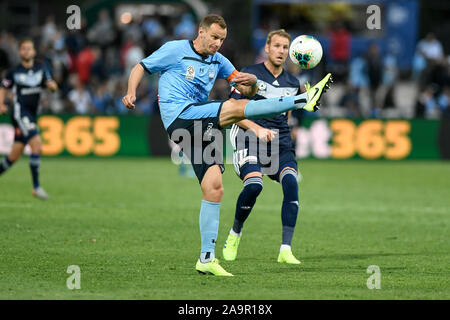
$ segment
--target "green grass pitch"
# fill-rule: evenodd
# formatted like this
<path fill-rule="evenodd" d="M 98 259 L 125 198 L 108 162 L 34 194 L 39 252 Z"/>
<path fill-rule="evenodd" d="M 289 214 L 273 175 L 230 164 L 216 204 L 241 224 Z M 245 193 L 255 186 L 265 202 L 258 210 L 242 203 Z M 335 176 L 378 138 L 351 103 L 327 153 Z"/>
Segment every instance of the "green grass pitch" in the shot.
<path fill-rule="evenodd" d="M 298 162 L 304 179 L 300 183 L 300 210 L 293 242 L 293 252 L 303 263 L 299 266 L 283 265 L 276 262 L 281 239 L 281 187 L 264 177 L 265 186 L 244 228 L 238 258 L 235 262 L 220 261 L 225 268 L 236 276 L 227 278 L 199 275 L 194 268 L 200 250 L 199 213 L 201 195 L 197 180 L 177 176 L 177 167 L 167 159 L 101 159 L 43 158 L 40 179 L 52 198 L 45 202 L 32 198 L 28 162 L 25 157 L 0 179 L 0 299 L 278 299 L 450 299 L 450 166 L 448 162 L 329 161 L 307 160 Z M 228 164 L 224 177 L 225 194 L 222 204 L 216 256 L 222 258 L 221 249 L 233 220 L 235 203 L 242 184 Z M 369 290 L 367 286 L 367 269 L 372 264 L 380 267 L 381 289 Z M 79 265 L 81 289 L 69 290 L 66 285 L 69 265 Z"/>

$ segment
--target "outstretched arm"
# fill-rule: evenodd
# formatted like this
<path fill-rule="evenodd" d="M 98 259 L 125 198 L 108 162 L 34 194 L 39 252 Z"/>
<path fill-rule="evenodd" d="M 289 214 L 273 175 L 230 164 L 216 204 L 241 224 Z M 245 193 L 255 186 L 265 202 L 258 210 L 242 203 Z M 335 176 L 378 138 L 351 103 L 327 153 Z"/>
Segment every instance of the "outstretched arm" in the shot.
<path fill-rule="evenodd" d="M 250 120 L 246 119 L 245 119 L 236 123 L 237 125 L 246 130 L 250 130 L 254 132 L 258 138 L 265 142 L 272 141 L 277 133 L 277 132 L 267 128 L 265 128 Z"/>
<path fill-rule="evenodd" d="M 141 64 L 138 64 L 131 70 L 128 82 L 128 87 L 127 94 L 123 97 L 122 101 L 125 106 L 130 109 L 135 109 L 135 107 L 134 103 L 136 100 L 136 90 L 144 74 L 144 69 Z"/>

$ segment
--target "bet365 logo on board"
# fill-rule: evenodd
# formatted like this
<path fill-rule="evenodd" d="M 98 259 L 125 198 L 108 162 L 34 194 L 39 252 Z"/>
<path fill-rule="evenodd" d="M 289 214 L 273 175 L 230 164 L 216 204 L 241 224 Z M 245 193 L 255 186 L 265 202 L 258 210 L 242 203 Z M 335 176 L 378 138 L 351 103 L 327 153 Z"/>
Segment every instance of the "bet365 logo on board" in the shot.
<path fill-rule="evenodd" d="M 324 158 L 345 159 L 352 158 L 358 156 L 364 159 L 377 159 L 382 158 L 393 160 L 398 160 L 406 158 L 410 155 L 412 148 L 412 143 L 409 134 L 411 130 L 411 123 L 405 120 L 381 120 L 377 119 L 369 120 L 365 120 L 359 123 L 346 119 L 335 119 L 328 121 L 323 119 L 313 121 L 309 128 L 301 127 L 297 130 L 296 135 L 297 144 L 296 149 L 296 154 L 298 158 L 305 158 L 312 155 L 316 158 Z"/>

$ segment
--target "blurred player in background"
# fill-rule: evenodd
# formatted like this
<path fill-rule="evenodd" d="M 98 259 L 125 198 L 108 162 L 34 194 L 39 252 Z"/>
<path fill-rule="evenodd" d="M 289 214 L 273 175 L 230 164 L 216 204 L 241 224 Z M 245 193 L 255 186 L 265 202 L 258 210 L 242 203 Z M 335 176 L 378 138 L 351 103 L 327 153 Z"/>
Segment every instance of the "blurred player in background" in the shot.
<path fill-rule="evenodd" d="M 288 124 L 289 113 L 285 113 L 268 118 L 256 120 L 243 120 L 233 125 L 230 132 L 230 139 L 234 148 L 233 163 L 237 174 L 243 182 L 244 187 L 237 200 L 234 222 L 223 249 L 224 260 L 235 261 L 242 233 L 242 228 L 263 188 L 263 179 L 264 169 L 270 166 L 274 171 L 266 170 L 268 176 L 281 184 L 284 196 L 281 209 L 282 233 L 282 239 L 278 259 L 279 263 L 300 264 L 291 252 L 291 243 L 297 218 L 299 206 L 298 187 L 298 171 L 296 158 Z M 243 68 L 242 71 L 256 75 L 258 79 L 258 91 L 253 97 L 249 97 L 233 88 L 230 97 L 237 99 L 245 99 L 262 100 L 280 96 L 294 96 L 301 93 L 300 84 L 298 79 L 282 68 L 289 53 L 290 36 L 283 28 L 269 33 L 266 41 L 265 50 L 268 58 L 265 62 Z M 260 157 L 262 149 L 255 147 L 256 139 L 250 141 L 245 137 L 249 135 L 249 130 L 259 139 L 267 143 L 267 154 L 270 154 L 271 161 L 277 161 L 274 167 L 272 163 L 262 164 Z M 254 144 L 252 149 L 250 143 Z"/>
<path fill-rule="evenodd" d="M 158 91 L 158 97 L 162 121 L 169 135 L 174 142 L 182 146 L 187 142 L 175 137 L 173 133 L 183 131 L 189 133 L 188 141 L 190 150 L 182 150 L 190 159 L 202 190 L 202 200 L 199 217 L 201 240 L 201 252 L 195 268 L 200 273 L 222 276 L 232 276 L 232 274 L 224 270 L 215 257 L 215 247 L 219 223 L 219 214 L 223 193 L 222 174 L 224 170 L 223 159 L 199 159 L 194 155 L 199 151 L 202 156 L 207 149 L 213 149 L 219 153 L 223 152 L 223 146 L 214 141 L 205 141 L 204 137 L 227 126 L 246 118 L 253 119 L 282 113 L 290 110 L 303 108 L 309 111 L 315 111 L 322 94 L 328 86 L 332 74 L 329 74 L 315 86 L 305 93 L 300 95 L 270 99 L 261 103 L 257 100 L 231 99 L 224 101 L 208 101 L 209 94 L 217 78 L 227 79 L 229 83 L 245 95 L 250 97 L 254 95 L 258 89 L 256 85 L 257 77 L 253 74 L 238 72 L 228 59 L 218 52 L 227 34 L 227 27 L 223 17 L 211 13 L 200 21 L 197 39 L 192 41 L 188 40 L 169 41 L 134 67 L 130 73 L 127 93 L 122 100 L 126 107 L 135 109 L 136 89 L 145 72 L 152 73 L 161 72 Z"/>
<path fill-rule="evenodd" d="M 41 150 L 42 143 L 39 134 L 37 123 L 37 114 L 42 87 L 46 87 L 52 91 L 56 91 L 58 87 L 56 83 L 52 78 L 48 69 L 41 63 L 35 61 L 36 53 L 32 39 L 24 39 L 19 42 L 19 54 L 21 61 L 19 65 L 9 70 L 1 83 L 0 92 L 0 114 L 7 112 L 9 108 L 4 104 L 7 89 L 13 89 L 13 105 L 10 114 L 15 133 L 14 138 L 14 142 L 10 154 L 2 159 L 0 163 L 0 175 L 10 168 L 21 156 L 26 145 L 29 144 L 31 148 L 31 154 L 29 162 L 32 178 L 33 188 L 32 193 L 35 197 L 46 200 L 49 196 L 39 183 L 39 173 Z"/>

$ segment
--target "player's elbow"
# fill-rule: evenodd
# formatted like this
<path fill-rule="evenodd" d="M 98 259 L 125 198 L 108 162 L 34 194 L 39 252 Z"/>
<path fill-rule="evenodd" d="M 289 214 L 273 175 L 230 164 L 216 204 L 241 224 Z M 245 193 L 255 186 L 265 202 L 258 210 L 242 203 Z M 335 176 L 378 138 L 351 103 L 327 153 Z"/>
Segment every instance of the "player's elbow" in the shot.
<path fill-rule="evenodd" d="M 132 73 L 137 73 L 141 75 L 143 75 L 145 71 L 145 70 L 142 64 L 141 63 L 137 63 L 139 64 L 136 64 L 132 71 Z"/>

